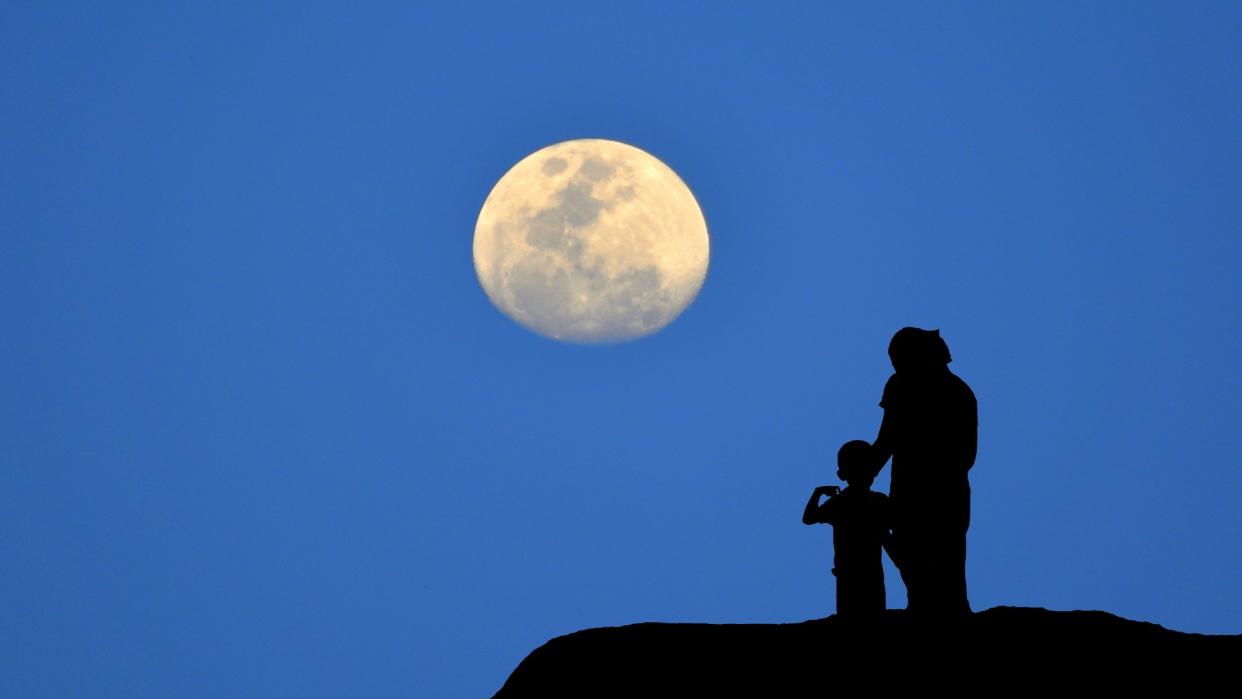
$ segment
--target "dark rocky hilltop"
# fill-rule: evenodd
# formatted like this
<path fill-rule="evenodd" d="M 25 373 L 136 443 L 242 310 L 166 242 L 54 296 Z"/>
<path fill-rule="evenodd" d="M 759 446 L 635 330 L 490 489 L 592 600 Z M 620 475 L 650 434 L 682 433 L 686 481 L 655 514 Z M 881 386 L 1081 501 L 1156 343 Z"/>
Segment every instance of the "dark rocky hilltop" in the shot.
<path fill-rule="evenodd" d="M 555 638 L 530 653 L 513 672 L 495 697 L 731 697 L 842 696 L 936 690 L 977 695 L 1006 695 L 1054 692 L 1059 696 L 1160 689 L 1184 694 L 1236 693 L 1242 662 L 1242 635 L 1212 636 L 1182 633 L 1096 611 L 1055 612 L 1039 608 L 998 607 L 955 620 L 928 620 L 895 610 L 864 624 L 835 616 L 801 623 L 732 625 L 645 623 L 621 627 L 590 629 Z"/>

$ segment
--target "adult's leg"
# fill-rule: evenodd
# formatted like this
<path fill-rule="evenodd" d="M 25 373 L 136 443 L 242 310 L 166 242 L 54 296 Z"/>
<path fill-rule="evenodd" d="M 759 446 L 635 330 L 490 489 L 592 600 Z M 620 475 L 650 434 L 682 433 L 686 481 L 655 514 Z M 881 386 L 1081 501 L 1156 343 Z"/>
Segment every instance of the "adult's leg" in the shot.
<path fill-rule="evenodd" d="M 927 608 L 930 601 L 928 597 L 927 554 L 929 542 L 925 534 L 925 530 L 916 523 L 910 522 L 894 527 L 893 532 L 892 550 L 890 556 L 898 570 L 907 593 L 907 609 L 911 611 L 921 611 Z"/>
<path fill-rule="evenodd" d="M 950 517 L 942 517 L 931 523 L 927 530 L 930 536 L 925 548 L 928 553 L 926 563 L 924 587 L 927 591 L 929 608 L 937 613 L 952 615 L 970 613 L 966 581 L 966 536 L 969 523 L 969 502 L 967 493 L 966 499 L 958 501 L 959 507 L 949 512 Z"/>

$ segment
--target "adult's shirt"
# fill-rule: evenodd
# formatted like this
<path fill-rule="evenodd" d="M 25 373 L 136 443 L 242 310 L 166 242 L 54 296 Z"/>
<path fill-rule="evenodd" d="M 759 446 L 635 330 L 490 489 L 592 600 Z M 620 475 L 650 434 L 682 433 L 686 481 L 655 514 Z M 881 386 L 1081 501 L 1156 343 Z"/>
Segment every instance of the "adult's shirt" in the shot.
<path fill-rule="evenodd" d="M 977 401 L 969 386 L 946 368 L 929 372 L 901 372 L 893 374 L 886 384 L 880 405 L 885 410 L 884 425 L 892 450 L 890 493 L 894 508 L 907 511 L 956 512 L 969 507 L 969 489 L 967 474 L 974 463 L 977 443 Z"/>

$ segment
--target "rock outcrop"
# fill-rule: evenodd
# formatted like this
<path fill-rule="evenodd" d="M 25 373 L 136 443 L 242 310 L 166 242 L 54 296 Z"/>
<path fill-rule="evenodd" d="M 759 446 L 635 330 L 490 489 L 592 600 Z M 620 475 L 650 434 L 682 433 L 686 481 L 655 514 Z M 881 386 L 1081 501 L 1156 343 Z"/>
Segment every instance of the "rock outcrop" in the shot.
<path fill-rule="evenodd" d="M 832 617 L 800 623 L 733 625 L 645 623 L 619 627 L 590 629 L 555 638 L 533 651 L 513 672 L 496 697 L 732 697 L 841 696 L 935 691 L 975 695 L 1005 695 L 1055 692 L 1057 696 L 1163 690 L 1183 696 L 1209 692 L 1235 694 L 1242 663 L 1242 636 L 1210 636 L 1182 633 L 1096 611 L 1056 612 L 1038 608 L 999 607 L 954 620 L 921 619 L 896 610 L 867 622 Z"/>

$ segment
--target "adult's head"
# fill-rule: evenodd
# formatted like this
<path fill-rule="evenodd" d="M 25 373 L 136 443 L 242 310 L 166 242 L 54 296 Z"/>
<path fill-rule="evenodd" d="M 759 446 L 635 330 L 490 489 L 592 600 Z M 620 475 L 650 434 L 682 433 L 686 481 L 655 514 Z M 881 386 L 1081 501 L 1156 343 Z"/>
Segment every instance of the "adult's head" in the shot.
<path fill-rule="evenodd" d="M 922 371 L 945 368 L 952 359 L 947 345 L 941 337 L 938 330 L 927 330 L 911 327 L 905 327 L 898 331 L 891 340 L 888 351 L 894 369 L 898 372 Z"/>

